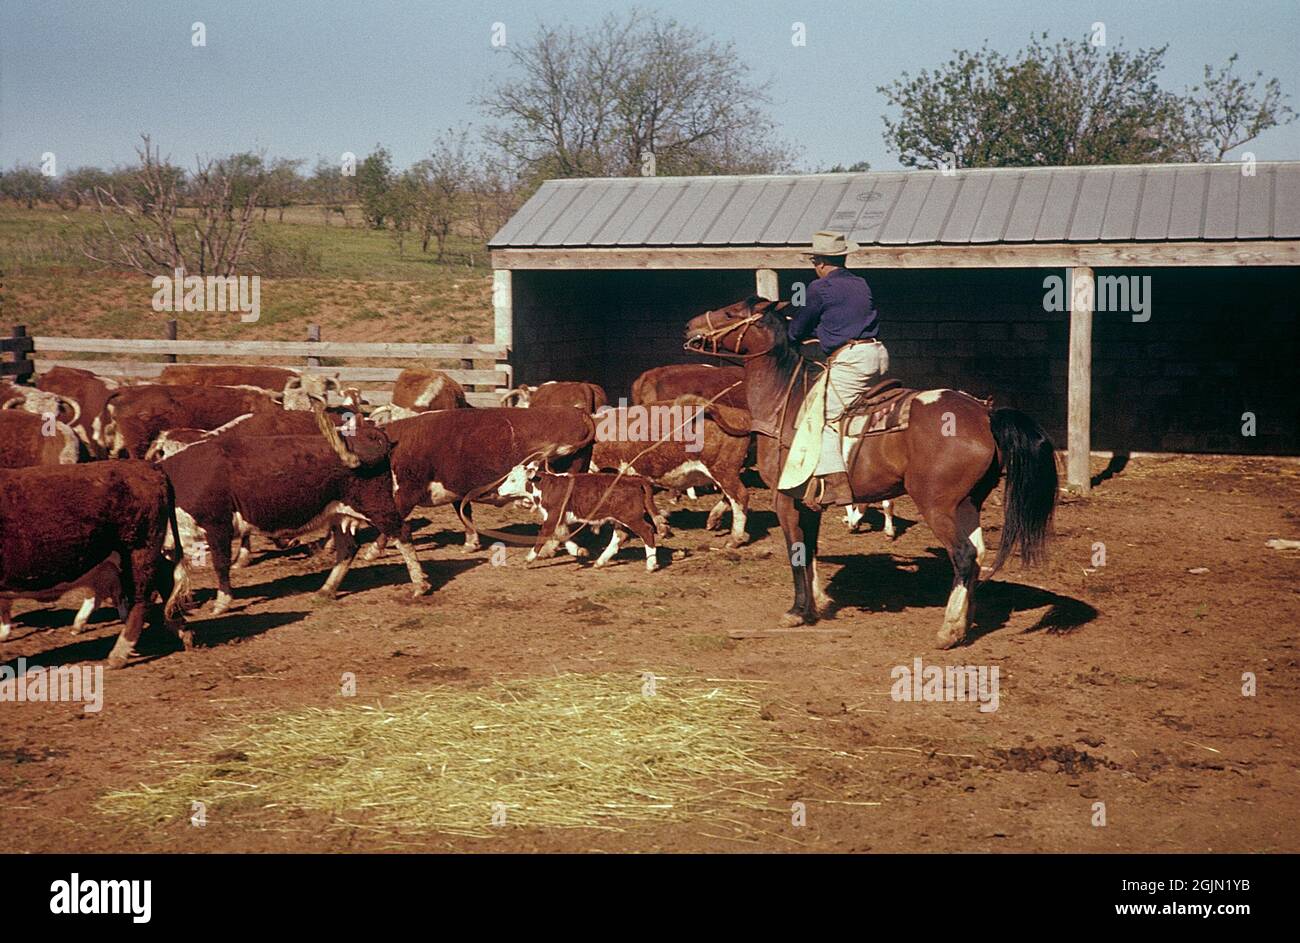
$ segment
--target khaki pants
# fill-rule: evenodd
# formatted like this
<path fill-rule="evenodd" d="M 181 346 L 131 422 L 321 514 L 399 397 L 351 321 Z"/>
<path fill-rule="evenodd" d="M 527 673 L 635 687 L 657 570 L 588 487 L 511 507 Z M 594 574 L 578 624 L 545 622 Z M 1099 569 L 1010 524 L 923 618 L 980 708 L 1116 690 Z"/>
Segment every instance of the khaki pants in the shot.
<path fill-rule="evenodd" d="M 838 423 L 848 406 L 883 374 L 888 371 L 889 363 L 888 353 L 883 343 L 861 343 L 839 349 L 830 361 L 826 386 L 826 408 L 821 453 L 816 472 L 819 476 L 848 471 L 841 451 Z"/>

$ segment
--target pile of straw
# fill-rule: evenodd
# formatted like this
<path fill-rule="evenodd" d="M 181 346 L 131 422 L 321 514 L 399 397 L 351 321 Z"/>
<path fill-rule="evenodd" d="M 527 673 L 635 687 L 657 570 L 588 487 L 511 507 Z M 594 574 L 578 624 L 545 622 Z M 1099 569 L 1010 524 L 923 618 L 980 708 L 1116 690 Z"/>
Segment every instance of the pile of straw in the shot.
<path fill-rule="evenodd" d="M 102 811 L 142 826 L 189 818 L 192 801 L 205 802 L 208 817 L 272 830 L 305 813 L 324 813 L 339 827 L 359 827 L 395 835 L 434 832 L 478 837 L 500 834 L 502 825 L 553 828 L 619 828 L 646 823 L 712 819 L 745 808 L 769 808 L 768 796 L 792 771 L 773 759 L 776 745 L 743 683 L 657 677 L 650 693 L 643 678 L 624 674 L 570 675 L 496 684 L 473 690 L 441 688 L 392 696 L 379 706 L 353 705 L 260 717 L 205 744 L 209 760 L 174 760 L 160 765 L 181 769 L 160 783 L 108 794 L 99 802 Z"/>

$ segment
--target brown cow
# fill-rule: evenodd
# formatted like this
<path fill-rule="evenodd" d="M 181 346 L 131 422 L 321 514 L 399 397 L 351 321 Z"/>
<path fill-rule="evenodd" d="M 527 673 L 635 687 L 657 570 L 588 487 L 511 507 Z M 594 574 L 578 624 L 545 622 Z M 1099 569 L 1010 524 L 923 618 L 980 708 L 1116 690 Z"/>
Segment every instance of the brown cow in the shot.
<path fill-rule="evenodd" d="M 468 408 L 469 404 L 464 391 L 460 384 L 443 371 L 411 368 L 402 370 L 395 382 L 390 402 L 373 410 L 370 417 L 379 424 L 412 417 L 424 412 Z"/>
<path fill-rule="evenodd" d="M 358 549 L 354 537 L 357 527 L 372 523 L 384 537 L 393 537 L 405 562 L 417 597 L 430 589 L 410 541 L 409 529 L 395 509 L 387 438 L 377 429 L 366 425 L 345 439 L 323 415 L 317 422 L 316 434 L 266 437 L 224 435 L 192 445 L 158 465 L 175 483 L 179 517 L 191 557 L 202 544 L 210 551 L 219 586 L 212 614 L 224 613 L 233 599 L 230 578 L 232 540 L 247 528 L 280 541 L 327 527 L 335 543 L 336 563 L 319 594 L 333 598 Z"/>
<path fill-rule="evenodd" d="M 124 666 L 143 627 L 146 610 L 156 591 L 165 602 L 163 615 L 188 649 L 193 641 L 179 614 L 189 595 L 188 571 L 178 549 L 171 560 L 163 554 L 168 530 L 175 545 L 179 539 L 172 486 L 160 470 L 144 462 L 130 461 L 0 471 L 0 639 L 9 633 L 9 603 L 15 599 L 48 599 L 78 586 L 103 587 L 104 581 L 118 582 L 113 594 L 126 612 L 125 625 L 107 660 L 110 668 Z"/>
<path fill-rule="evenodd" d="M 526 557 L 527 561 L 552 556 L 560 540 L 574 558 L 586 556 L 586 552 L 571 539 L 568 524 L 598 525 L 612 524 L 611 540 L 593 565 L 601 568 L 618 552 L 621 538 L 628 531 L 642 539 L 645 546 L 646 571 L 653 572 L 657 567 L 656 542 L 656 521 L 659 516 L 651 485 L 643 478 L 613 474 L 584 474 L 556 475 L 541 470 L 538 461 L 514 467 L 497 491 L 501 497 L 528 498 L 540 514 L 543 523 L 535 544 Z"/>
<path fill-rule="evenodd" d="M 748 492 L 740 477 L 748 454 L 750 434 L 748 413 L 715 404 L 707 406 L 699 397 L 684 396 L 670 403 L 652 403 L 606 409 L 597 416 L 597 440 L 593 449 L 592 466 L 597 469 L 629 472 L 646 477 L 659 486 L 678 492 L 702 484 L 717 484 L 724 496 L 709 513 L 706 526 L 715 529 L 729 505 L 734 516 L 727 546 L 740 546 L 750 539 L 746 531 Z"/>
<path fill-rule="evenodd" d="M 43 465 L 62 465 L 75 464 L 79 459 L 81 443 L 73 429 L 65 424 L 24 410 L 0 409 L 0 468 L 16 468 Z"/>
<path fill-rule="evenodd" d="M 549 381 L 537 386 L 523 385 L 503 395 L 501 401 L 502 406 L 530 407 L 535 406 L 570 406 L 591 414 L 607 404 L 605 389 L 594 383 L 571 381 Z"/>
<path fill-rule="evenodd" d="M 172 364 L 164 368 L 158 376 L 157 383 L 164 385 L 210 386 L 250 386 L 280 393 L 290 381 L 301 376 L 297 370 L 273 366 L 218 364 Z"/>
<path fill-rule="evenodd" d="M 113 378 L 102 378 L 87 370 L 58 366 L 36 377 L 36 385 L 39 390 L 57 394 L 77 403 L 81 409 L 76 422 L 70 423 L 92 458 L 105 458 L 108 454 L 107 426 L 110 418 L 107 409 L 109 398 L 123 385 Z"/>
<path fill-rule="evenodd" d="M 676 364 L 652 368 L 642 373 L 633 383 L 631 402 L 637 404 L 672 401 L 683 395 L 696 395 L 708 400 L 722 394 L 716 402 L 735 409 L 748 410 L 743 368 L 734 366 L 717 366 L 709 364 Z"/>
<path fill-rule="evenodd" d="M 248 388 L 146 385 L 119 390 L 111 396 L 107 407 L 110 417 L 110 454 L 142 459 L 158 435 L 169 429 L 192 428 L 213 430 L 247 413 L 281 412 L 280 407 L 268 393 Z"/>
<path fill-rule="evenodd" d="M 393 445 L 392 464 L 397 510 L 403 519 L 418 505 L 433 506 L 459 501 L 471 494 L 488 503 L 499 503 L 492 493 L 476 494 L 504 477 L 514 466 L 538 457 L 551 457 L 558 470 L 586 471 L 596 427 L 591 416 L 572 407 L 537 407 L 525 410 L 498 407 L 468 410 L 446 410 L 395 421 L 383 427 Z M 479 549 L 479 536 L 472 524 L 472 507 L 465 505 L 467 552 Z M 370 560 L 384 550 L 383 536 L 366 553 Z"/>

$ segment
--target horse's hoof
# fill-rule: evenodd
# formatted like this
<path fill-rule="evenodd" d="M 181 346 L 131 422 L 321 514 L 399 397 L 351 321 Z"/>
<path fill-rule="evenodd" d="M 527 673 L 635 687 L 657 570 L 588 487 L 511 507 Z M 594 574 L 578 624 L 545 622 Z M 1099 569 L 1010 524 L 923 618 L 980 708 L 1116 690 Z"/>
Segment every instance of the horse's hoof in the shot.
<path fill-rule="evenodd" d="M 130 657 L 130 653 L 121 654 L 115 651 L 110 653 L 106 661 L 107 667 L 112 670 L 116 670 L 125 667 Z"/>
<path fill-rule="evenodd" d="M 779 626 L 783 628 L 791 628 L 813 624 L 815 620 L 796 610 L 792 610 L 785 613 L 778 622 Z"/>
<path fill-rule="evenodd" d="M 314 593 L 317 597 L 323 600 L 332 600 L 336 598 L 336 591 L 327 588 L 323 588 Z"/>
<path fill-rule="evenodd" d="M 949 632 L 945 630 L 941 630 L 937 638 L 937 647 L 942 650 L 951 649 L 961 644 L 965 639 L 965 633 Z"/>

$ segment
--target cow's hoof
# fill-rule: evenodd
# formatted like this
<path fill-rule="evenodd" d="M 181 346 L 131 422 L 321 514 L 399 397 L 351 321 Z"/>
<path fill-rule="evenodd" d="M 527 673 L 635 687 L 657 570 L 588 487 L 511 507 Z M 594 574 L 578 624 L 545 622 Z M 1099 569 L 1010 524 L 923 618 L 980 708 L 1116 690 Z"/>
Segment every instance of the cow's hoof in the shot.
<path fill-rule="evenodd" d="M 412 595 L 417 598 L 425 595 L 431 592 L 432 588 L 431 584 L 427 581 L 423 581 L 413 586 Z"/>
<path fill-rule="evenodd" d="M 750 538 L 748 534 L 742 535 L 733 535 L 725 542 L 724 546 L 730 548 L 738 548 L 746 545 L 750 542 Z"/>
<path fill-rule="evenodd" d="M 939 649 L 944 650 L 953 648 L 961 644 L 965 639 L 965 632 L 961 630 L 951 630 L 944 628 L 938 633 L 936 644 Z"/>
<path fill-rule="evenodd" d="M 229 609 L 229 603 L 218 602 L 214 604 L 211 610 L 211 615 L 214 617 L 222 615 Z"/>
<path fill-rule="evenodd" d="M 361 555 L 365 561 L 373 561 L 379 557 L 380 553 L 376 545 L 372 543 L 365 548 Z"/>
<path fill-rule="evenodd" d="M 193 631 L 188 629 L 179 628 L 175 630 L 184 650 L 189 651 L 193 650 L 194 646 L 194 635 Z"/>
<path fill-rule="evenodd" d="M 106 666 L 113 671 L 125 667 L 130 657 L 130 653 L 121 654 L 115 651 L 110 653 L 106 661 Z"/>
<path fill-rule="evenodd" d="M 331 600 L 335 599 L 337 594 L 335 590 L 323 588 L 314 593 L 317 597 L 323 600 Z"/>

